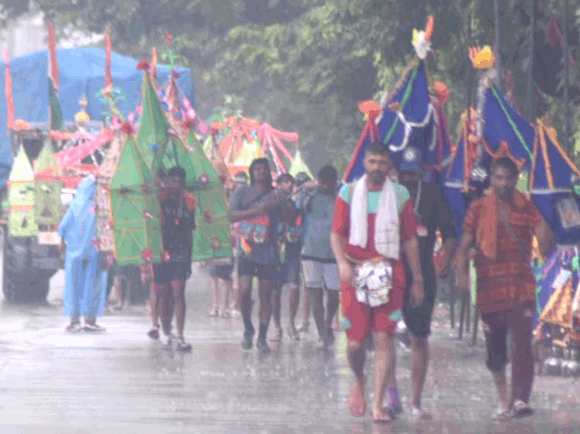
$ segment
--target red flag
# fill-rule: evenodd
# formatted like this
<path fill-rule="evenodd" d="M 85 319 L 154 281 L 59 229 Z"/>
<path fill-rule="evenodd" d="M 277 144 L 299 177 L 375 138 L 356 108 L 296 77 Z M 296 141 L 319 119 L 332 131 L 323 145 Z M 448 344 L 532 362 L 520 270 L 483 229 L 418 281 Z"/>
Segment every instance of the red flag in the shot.
<path fill-rule="evenodd" d="M 112 48 L 110 30 L 108 27 L 106 30 L 105 42 L 106 46 L 105 70 L 105 88 L 109 88 L 113 86 L 112 74 L 111 69 L 111 58 Z"/>
<path fill-rule="evenodd" d="M 7 129 L 10 130 L 14 121 L 14 105 L 12 89 L 12 81 L 10 67 L 10 62 L 9 53 L 7 49 L 5 51 L 5 90 L 7 110 Z"/>

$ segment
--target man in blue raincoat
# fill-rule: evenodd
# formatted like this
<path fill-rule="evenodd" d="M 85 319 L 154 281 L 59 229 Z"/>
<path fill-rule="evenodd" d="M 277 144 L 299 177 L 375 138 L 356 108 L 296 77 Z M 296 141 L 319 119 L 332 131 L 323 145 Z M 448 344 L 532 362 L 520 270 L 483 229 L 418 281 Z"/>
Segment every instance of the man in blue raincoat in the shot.
<path fill-rule="evenodd" d="M 104 329 L 96 324 L 96 318 L 102 315 L 106 296 L 107 274 L 106 269 L 103 265 L 103 255 L 97 250 L 95 241 L 97 237 L 95 209 L 95 201 L 96 181 L 94 176 L 89 175 L 79 184 L 75 197 L 61 222 L 58 232 L 66 246 L 65 269 L 64 314 L 71 318 L 71 322 L 66 331 L 80 331 L 82 327 L 80 320 L 81 314 L 85 319 L 85 331 L 103 331 Z"/>

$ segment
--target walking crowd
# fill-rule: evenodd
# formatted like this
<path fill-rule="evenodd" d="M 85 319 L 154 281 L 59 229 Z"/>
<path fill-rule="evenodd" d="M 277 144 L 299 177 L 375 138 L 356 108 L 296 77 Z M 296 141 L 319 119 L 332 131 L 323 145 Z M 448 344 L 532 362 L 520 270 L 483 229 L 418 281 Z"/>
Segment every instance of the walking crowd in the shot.
<path fill-rule="evenodd" d="M 357 181 L 339 186 L 337 169 L 330 165 L 322 167 L 313 181 L 304 172 L 295 177 L 284 173 L 274 180 L 268 159 L 253 160 L 248 177 L 240 172 L 226 188 L 235 249 L 234 259 L 211 262 L 207 267 L 211 279 L 212 301 L 210 317 L 241 317 L 243 325 L 242 349 L 270 353 L 269 342 L 287 338 L 296 342 L 309 327 L 309 316 L 312 311 L 321 350 L 331 350 L 336 338 L 334 332 L 338 329 L 346 331 L 348 360 L 354 379 L 349 394 L 349 411 L 359 418 L 367 413 L 366 386 L 375 391 L 370 410 L 372 421 L 386 424 L 403 411 L 396 380 L 394 336 L 402 328 L 409 334 L 412 354 L 411 416 L 422 421 L 433 418 L 420 402 L 429 364 L 429 337 L 437 290 L 437 278 L 448 277 L 453 263 L 459 288 L 468 291 L 468 258 L 474 253 L 478 287 L 477 304 L 484 323 L 488 366 L 497 387 L 500 405 L 493 419 L 502 420 L 531 414 L 530 399 L 534 374 L 531 344 L 535 280 L 530 267 L 532 236 L 536 236 L 545 256 L 555 248 L 551 231 L 531 201 L 514 189 L 519 175 L 516 165 L 507 157 L 493 161 L 490 193 L 470 204 L 459 244 L 448 205 L 439 185 L 438 175 L 421 167 L 417 150 L 411 147 L 404 152 L 402 164 L 396 165 L 385 145 L 369 144 L 364 157 L 365 174 Z M 165 176 L 159 198 L 165 254 L 163 262 L 147 267 L 128 266 L 116 268 L 114 288 L 119 310 L 125 307 L 121 287 L 138 278 L 150 289 L 151 339 L 159 339 L 161 333 L 179 352 L 192 350 L 183 335 L 186 314 L 185 283 L 191 274 L 196 197 L 185 190 L 186 172 L 180 167 L 172 167 Z M 95 319 L 102 314 L 106 295 L 106 271 L 114 262 L 98 253 L 92 241 L 96 234 L 94 211 L 95 179 L 88 177 L 79 187 L 76 197 L 61 224 L 60 231 L 66 247 L 65 314 L 72 319 L 68 331 L 78 331 L 82 315 L 89 330 L 100 331 Z M 512 386 L 508 387 L 505 373 L 508 330 L 513 336 L 515 351 L 512 363 Z M 374 378 L 369 386 L 364 369 L 369 346 L 374 347 Z M 444 245 L 441 264 L 436 268 L 433 255 L 438 232 Z M 257 288 L 258 322 L 253 322 L 253 288 Z M 295 324 L 302 296 L 301 324 Z M 288 309 L 286 326 L 282 324 L 282 309 Z M 175 313 L 176 335 L 171 325 Z"/>

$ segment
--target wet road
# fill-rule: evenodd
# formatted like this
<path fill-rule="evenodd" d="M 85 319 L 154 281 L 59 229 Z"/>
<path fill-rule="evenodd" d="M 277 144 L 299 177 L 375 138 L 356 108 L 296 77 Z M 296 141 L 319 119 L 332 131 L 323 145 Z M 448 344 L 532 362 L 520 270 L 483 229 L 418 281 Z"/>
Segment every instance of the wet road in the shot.
<path fill-rule="evenodd" d="M 537 410 L 533 418 L 496 425 L 489 420 L 496 403 L 493 385 L 483 363 L 483 346 L 473 347 L 452 338 L 447 324 L 445 307 L 439 305 L 431 349 L 432 359 L 424 396 L 424 406 L 434 414 L 435 420 L 429 423 L 414 424 L 405 413 L 391 426 L 372 425 L 369 416 L 359 419 L 350 416 L 347 407 L 348 387 L 351 381 L 344 349 L 346 340 L 341 336 L 332 352 L 325 354 L 317 350 L 314 333 L 304 336 L 301 342 L 292 343 L 285 337 L 268 357 L 241 350 L 241 320 L 207 318 L 210 303 L 209 280 L 199 274 L 188 282 L 188 303 L 186 337 L 194 346 L 192 353 L 184 355 L 167 350 L 162 343 L 149 340 L 146 335 L 150 324 L 144 307 L 133 307 L 127 312 L 106 315 L 99 323 L 107 328 L 104 334 L 65 334 L 67 320 L 62 315 L 62 276 L 60 272 L 53 280 L 48 306 L 11 306 L 3 303 L 0 309 L 0 433 L 329 433 L 456 433 L 460 432 L 559 433 L 580 432 L 580 380 L 548 377 L 537 377 L 532 404 Z M 398 349 L 398 379 L 405 407 L 410 383 L 409 353 Z M 367 363 L 368 375 L 372 375 L 372 363 Z"/>

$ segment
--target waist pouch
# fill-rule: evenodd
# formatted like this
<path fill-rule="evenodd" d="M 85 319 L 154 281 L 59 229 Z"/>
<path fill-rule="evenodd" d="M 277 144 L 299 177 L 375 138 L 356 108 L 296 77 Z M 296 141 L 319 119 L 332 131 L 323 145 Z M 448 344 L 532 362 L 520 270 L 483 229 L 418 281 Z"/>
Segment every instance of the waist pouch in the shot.
<path fill-rule="evenodd" d="M 374 307 L 386 304 L 390 301 L 390 293 L 393 286 L 393 268 L 390 261 L 382 260 L 377 261 L 367 261 L 355 266 L 355 281 L 356 297 L 358 302 Z"/>

